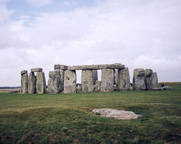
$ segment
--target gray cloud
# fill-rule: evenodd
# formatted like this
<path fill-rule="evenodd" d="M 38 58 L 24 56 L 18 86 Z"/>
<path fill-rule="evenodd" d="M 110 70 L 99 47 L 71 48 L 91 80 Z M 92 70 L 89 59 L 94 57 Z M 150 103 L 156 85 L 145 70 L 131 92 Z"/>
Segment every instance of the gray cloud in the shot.
<path fill-rule="evenodd" d="M 159 81 L 181 81 L 179 75 L 181 72 L 181 50 L 180 46 L 181 20 L 181 2 L 178 0 L 159 0 L 161 1 L 153 0 L 148 1 L 138 0 L 137 1 L 131 0 L 126 1 L 114 0 L 107 0 L 103 2 L 99 0 L 94 7 L 86 7 L 64 12 L 42 13 L 32 20 L 27 16 L 22 15 L 20 19 L 16 21 L 9 20 L 7 24 L 0 27 L 0 51 L 1 55 L 0 60 L 0 74 L 4 76 L 0 78 L 0 85 L 20 85 L 20 76 L 19 72 L 24 69 L 30 70 L 33 67 L 43 67 L 48 80 L 48 71 L 53 70 L 53 65 L 57 63 L 71 65 L 85 64 L 114 63 L 122 63 L 129 67 L 131 77 L 134 68 L 142 67 L 145 68 L 152 68 L 153 70 L 158 72 Z M 9 19 L 10 11 L 5 7 L 7 13 L 3 15 L 0 13 L 0 17 L 3 17 L 2 21 Z M 9 73 L 15 73 L 12 75 Z"/>

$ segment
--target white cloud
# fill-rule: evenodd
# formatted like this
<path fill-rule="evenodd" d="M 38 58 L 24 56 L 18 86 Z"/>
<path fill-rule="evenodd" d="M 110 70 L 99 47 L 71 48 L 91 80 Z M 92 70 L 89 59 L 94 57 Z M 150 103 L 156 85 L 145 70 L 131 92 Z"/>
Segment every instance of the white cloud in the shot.
<path fill-rule="evenodd" d="M 34 6 L 39 7 L 46 5 L 51 4 L 53 0 L 26 0 L 26 1 Z"/>
<path fill-rule="evenodd" d="M 151 68 L 158 73 L 159 79 L 161 81 L 181 81 L 179 74 L 181 69 L 181 52 L 180 45 L 181 21 L 179 17 L 181 17 L 181 6 L 178 0 L 171 1 L 167 0 L 155 1 L 157 0 L 145 1 L 140 0 L 136 1 L 130 0 L 126 1 L 114 0 L 107 0 L 105 3 L 97 3 L 95 7 L 85 7 L 66 12 L 62 12 L 42 13 L 32 21 L 30 21 L 29 17 L 22 15 L 19 20 L 10 22 L 6 25 L 0 28 L 0 51 L 1 55 L 0 60 L 1 75 L 6 75 L 7 71 L 10 71 L 16 74 L 16 79 L 12 75 L 9 81 L 4 81 L 8 76 L 0 79 L 0 85 L 19 85 L 18 79 L 20 79 L 19 71 L 23 69 L 29 70 L 33 67 L 43 67 L 46 74 L 46 78 L 48 79 L 48 71 L 53 70 L 53 65 L 58 63 L 63 64 L 70 65 L 89 64 L 120 63 L 124 64 L 129 67 L 131 77 L 134 68 Z"/>

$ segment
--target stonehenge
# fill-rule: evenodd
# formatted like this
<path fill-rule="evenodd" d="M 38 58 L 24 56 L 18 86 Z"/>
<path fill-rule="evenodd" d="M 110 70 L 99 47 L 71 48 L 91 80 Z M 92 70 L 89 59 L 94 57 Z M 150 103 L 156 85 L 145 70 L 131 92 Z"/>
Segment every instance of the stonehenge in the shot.
<path fill-rule="evenodd" d="M 74 70 L 66 70 L 64 74 L 64 93 L 76 93 L 76 71 Z"/>
<path fill-rule="evenodd" d="M 21 73 L 21 92 L 23 93 L 27 93 L 28 91 L 28 72 L 26 70 L 22 70 L 24 71 L 21 71 L 20 75 Z"/>
<path fill-rule="evenodd" d="M 29 74 L 29 77 L 28 74 L 27 70 L 25 70 L 21 71 L 21 90 L 22 88 L 21 92 L 25 94 L 26 93 L 33 94 L 35 93 L 42 94 L 46 92 L 46 82 L 45 75 L 42 68 L 32 68 Z M 36 72 L 36 76 L 35 74 Z"/>
<path fill-rule="evenodd" d="M 157 73 L 152 71 L 151 69 L 147 69 L 145 70 L 141 68 L 139 69 L 134 69 L 133 80 L 133 89 L 136 90 L 153 90 L 153 89 L 158 87 L 158 80 Z"/>
<path fill-rule="evenodd" d="M 58 93 L 76 93 L 77 91 L 76 74 L 76 70 L 81 70 L 81 84 L 77 84 L 81 87 L 82 92 L 86 93 L 88 92 L 99 91 L 104 92 L 121 91 L 130 90 L 130 78 L 129 69 L 123 65 L 119 63 L 109 64 L 89 65 L 67 66 L 66 65 L 56 64 L 54 66 L 54 71 L 49 71 L 48 88 L 48 92 L 53 94 Z M 34 94 L 35 93 L 42 94 L 46 92 L 46 82 L 45 75 L 42 68 L 32 68 L 28 77 L 28 72 L 25 70 L 21 71 L 21 92 L 24 93 Z M 146 69 L 139 68 L 141 69 L 134 69 L 133 79 L 133 83 L 132 85 L 134 90 L 152 90 L 158 87 L 158 80 L 157 73 L 152 71 L 151 69 Z M 101 70 L 101 81 L 98 81 L 98 70 Z"/>

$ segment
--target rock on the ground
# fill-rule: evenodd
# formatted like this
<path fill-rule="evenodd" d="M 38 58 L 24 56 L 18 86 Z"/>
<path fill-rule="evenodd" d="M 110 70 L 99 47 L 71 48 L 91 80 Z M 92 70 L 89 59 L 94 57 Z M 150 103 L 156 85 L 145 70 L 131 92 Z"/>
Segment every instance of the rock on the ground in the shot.
<path fill-rule="evenodd" d="M 173 89 L 169 86 L 165 86 L 163 87 L 159 87 L 157 88 L 158 87 L 152 89 L 155 91 L 162 90 L 171 90 Z"/>
<path fill-rule="evenodd" d="M 93 109 L 92 112 L 96 114 L 97 113 L 101 115 L 103 117 L 113 117 L 113 118 L 126 120 L 127 118 L 127 120 L 134 119 L 139 119 L 143 118 L 143 115 L 139 115 L 134 113 L 134 112 L 131 111 L 119 110 L 107 108 L 103 108 L 99 109 Z"/>

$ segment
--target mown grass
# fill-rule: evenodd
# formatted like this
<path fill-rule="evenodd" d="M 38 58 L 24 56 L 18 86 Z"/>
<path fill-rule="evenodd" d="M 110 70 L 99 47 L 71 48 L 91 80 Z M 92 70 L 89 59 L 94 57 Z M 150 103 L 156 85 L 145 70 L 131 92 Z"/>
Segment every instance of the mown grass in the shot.
<path fill-rule="evenodd" d="M 167 91 L 126 91 L 107 93 L 98 92 L 88 93 L 83 93 L 79 92 L 75 94 L 51 94 L 37 95 L 0 93 L 0 143 L 76 143 L 126 143 L 181 143 L 181 83 L 168 83 L 173 86 L 173 90 Z M 106 118 L 96 115 L 91 112 L 95 108 L 111 108 L 129 110 L 145 116 L 142 120 L 119 120 L 112 118 Z"/>

